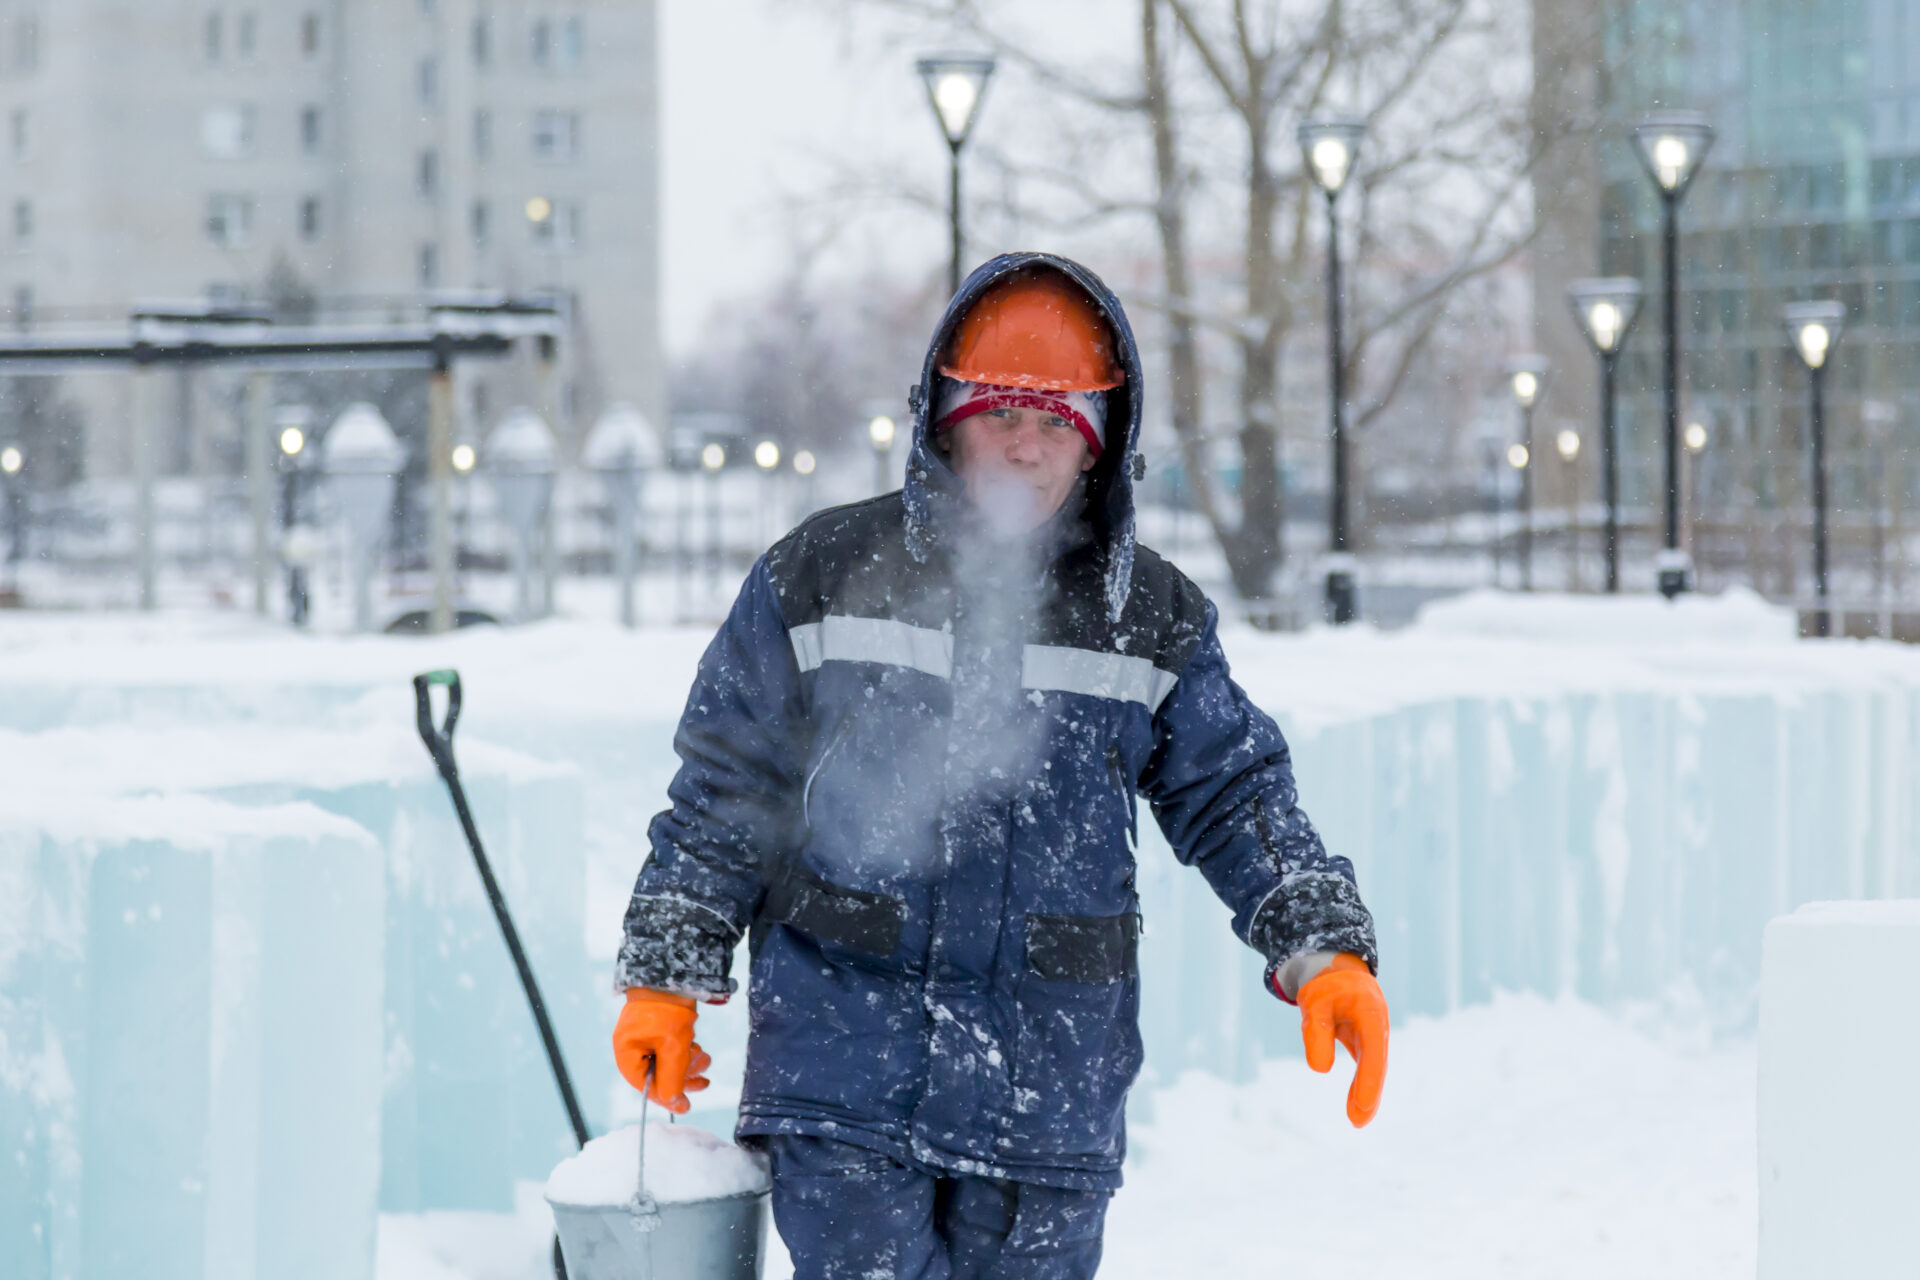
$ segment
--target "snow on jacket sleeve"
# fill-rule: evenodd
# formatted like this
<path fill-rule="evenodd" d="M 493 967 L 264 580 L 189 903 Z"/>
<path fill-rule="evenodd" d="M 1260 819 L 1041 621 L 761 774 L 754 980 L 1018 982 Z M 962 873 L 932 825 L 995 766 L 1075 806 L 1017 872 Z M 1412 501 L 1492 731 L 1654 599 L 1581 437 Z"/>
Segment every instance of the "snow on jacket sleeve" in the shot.
<path fill-rule="evenodd" d="M 1277 725 L 1233 682 L 1217 634 L 1217 611 L 1209 601 L 1201 641 L 1154 718 L 1155 748 L 1142 777 L 1142 788 L 1178 860 L 1198 867 L 1233 915 L 1234 933 L 1268 959 L 1268 986 L 1285 961 L 1304 951 L 1350 952 L 1378 971 L 1373 922 L 1359 895 L 1350 861 L 1329 854 L 1298 801 L 1289 750 Z"/>
<path fill-rule="evenodd" d="M 729 973 L 733 948 L 760 906 L 768 871 L 793 840 L 802 780 L 802 736 L 806 730 L 798 667 L 764 557 L 750 573 L 726 620 L 705 652 L 673 742 L 682 763 L 667 791 L 671 805 L 650 823 L 651 856 L 640 872 L 625 918 L 625 934 L 617 965 L 616 987 L 646 986 L 721 1001 L 737 988 Z"/>

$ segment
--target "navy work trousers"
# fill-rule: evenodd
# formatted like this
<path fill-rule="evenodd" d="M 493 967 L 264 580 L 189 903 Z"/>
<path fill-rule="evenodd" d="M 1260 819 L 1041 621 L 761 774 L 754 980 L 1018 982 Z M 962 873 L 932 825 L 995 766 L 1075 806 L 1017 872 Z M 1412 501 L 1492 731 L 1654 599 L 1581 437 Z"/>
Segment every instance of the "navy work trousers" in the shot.
<path fill-rule="evenodd" d="M 826 1138 L 777 1135 L 766 1138 L 773 1180 L 772 1205 L 776 1226 L 792 1257 L 796 1280 L 1091 1280 L 1099 1264 L 1109 1190 L 1078 1191 L 981 1177 L 957 1176 L 906 1166 L 884 1154 Z"/>

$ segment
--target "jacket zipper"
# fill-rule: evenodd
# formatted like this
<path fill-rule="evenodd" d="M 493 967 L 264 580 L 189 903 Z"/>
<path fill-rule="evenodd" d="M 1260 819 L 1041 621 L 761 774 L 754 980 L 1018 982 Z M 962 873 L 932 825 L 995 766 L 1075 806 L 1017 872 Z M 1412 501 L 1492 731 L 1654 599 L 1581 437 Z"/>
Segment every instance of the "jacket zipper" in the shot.
<path fill-rule="evenodd" d="M 1128 815 L 1128 837 L 1129 849 L 1137 854 L 1137 813 L 1134 801 L 1134 790 L 1126 775 L 1118 744 L 1109 743 L 1106 753 L 1110 776 L 1115 786 L 1123 795 Z"/>
<path fill-rule="evenodd" d="M 850 731 L 852 722 L 850 718 L 841 720 L 834 734 L 807 776 L 803 789 L 803 822 L 810 830 L 810 796 L 815 781 L 830 757 L 847 736 Z"/>

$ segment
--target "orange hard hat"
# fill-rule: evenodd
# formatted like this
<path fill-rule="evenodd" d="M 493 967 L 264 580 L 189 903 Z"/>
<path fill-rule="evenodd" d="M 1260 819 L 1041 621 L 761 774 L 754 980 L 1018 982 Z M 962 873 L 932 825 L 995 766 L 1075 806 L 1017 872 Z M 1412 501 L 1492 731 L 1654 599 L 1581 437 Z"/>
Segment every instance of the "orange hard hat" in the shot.
<path fill-rule="evenodd" d="M 1125 379 L 1115 358 L 1113 332 L 1086 293 L 1066 277 L 1051 270 L 1020 272 L 987 288 L 959 322 L 939 367 L 942 374 L 965 381 L 1056 391 L 1097 391 L 1119 386 Z"/>

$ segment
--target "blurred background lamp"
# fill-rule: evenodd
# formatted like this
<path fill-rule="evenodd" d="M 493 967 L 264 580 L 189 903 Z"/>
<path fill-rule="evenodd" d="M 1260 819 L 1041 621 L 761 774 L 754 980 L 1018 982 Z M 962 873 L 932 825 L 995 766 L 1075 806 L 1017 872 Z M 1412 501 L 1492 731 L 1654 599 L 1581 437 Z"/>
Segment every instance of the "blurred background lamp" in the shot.
<path fill-rule="evenodd" d="M 1704 450 L 1708 442 L 1708 434 L 1707 429 L 1702 423 L 1694 422 L 1685 427 L 1684 440 L 1686 448 L 1693 453 L 1698 453 Z"/>
<path fill-rule="evenodd" d="M 1563 460 L 1570 462 L 1577 458 L 1581 445 L 1581 440 L 1579 435 L 1575 430 L 1565 429 L 1558 433 L 1556 440 L 1556 448 Z"/>
<path fill-rule="evenodd" d="M 1326 120 L 1305 122 L 1297 129 L 1297 136 L 1309 171 L 1315 182 L 1329 198 L 1337 197 L 1348 179 L 1365 128 L 1360 122 L 1345 120 Z"/>
<path fill-rule="evenodd" d="M 894 419 L 886 415 L 877 415 L 871 419 L 868 430 L 870 441 L 876 449 L 884 451 L 891 448 L 896 430 Z"/>
<path fill-rule="evenodd" d="M 302 430 L 297 427 L 289 426 L 282 430 L 279 440 L 279 445 L 282 453 L 289 457 L 295 457 L 301 453 L 305 444 L 305 436 Z"/>
<path fill-rule="evenodd" d="M 528 200 L 525 207 L 526 216 L 529 221 L 536 224 L 544 223 L 552 216 L 553 208 L 552 202 L 548 198 L 541 196 L 535 196 Z"/>
<path fill-rule="evenodd" d="M 463 473 L 470 472 L 476 464 L 477 458 L 475 451 L 471 445 L 459 444 L 451 452 L 451 464 L 456 471 Z"/>
<path fill-rule="evenodd" d="M 769 440 L 762 440 L 756 447 L 754 453 L 754 461 L 762 470 L 770 471 L 778 466 L 780 459 L 780 448 L 776 442 Z"/>
<path fill-rule="evenodd" d="M 1515 373 L 1512 378 L 1512 387 L 1515 398 L 1522 407 L 1530 407 L 1538 395 L 1539 383 L 1538 376 L 1529 370 L 1522 370 Z"/>
<path fill-rule="evenodd" d="M 703 468 L 710 472 L 717 472 L 725 465 L 726 457 L 725 447 L 716 442 L 707 444 L 702 450 L 700 457 Z"/>
<path fill-rule="evenodd" d="M 1844 305 L 1835 301 L 1816 301 L 1790 304 L 1783 308 L 1782 315 L 1796 352 L 1809 369 L 1821 369 L 1826 363 L 1833 344 L 1837 339 L 1845 318 Z"/>
<path fill-rule="evenodd" d="M 23 455 L 17 447 L 10 446 L 0 450 L 0 472 L 9 475 L 17 474 L 23 466 Z"/>
<path fill-rule="evenodd" d="M 1506 456 L 1509 466 L 1516 470 L 1524 469 L 1529 465 L 1530 457 L 1528 448 L 1523 444 L 1515 443 L 1508 448 Z"/>
<path fill-rule="evenodd" d="M 989 55 L 955 54 L 930 56 L 919 59 L 916 65 L 925 85 L 930 101 L 949 146 L 957 151 L 966 141 L 977 118 L 979 107 L 995 67 L 995 60 Z"/>
<path fill-rule="evenodd" d="M 1598 354 L 1608 356 L 1617 354 L 1640 311 L 1643 290 L 1639 282 L 1633 278 L 1616 277 L 1574 281 L 1568 290 L 1575 314 L 1583 333 Z"/>
<path fill-rule="evenodd" d="M 1704 116 L 1696 112 L 1676 111 L 1649 115 L 1633 128 L 1640 160 L 1665 196 L 1680 197 L 1693 179 L 1716 135 Z"/>
<path fill-rule="evenodd" d="M 816 458 L 810 451 L 802 449 L 793 456 L 793 466 L 796 472 L 804 476 L 812 474 L 816 467 Z"/>

